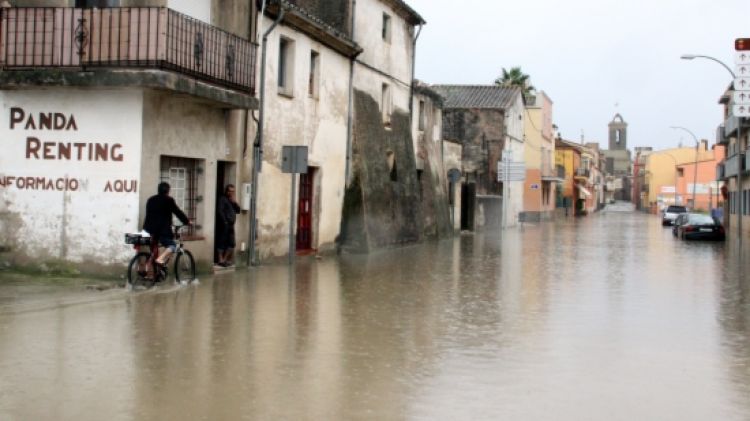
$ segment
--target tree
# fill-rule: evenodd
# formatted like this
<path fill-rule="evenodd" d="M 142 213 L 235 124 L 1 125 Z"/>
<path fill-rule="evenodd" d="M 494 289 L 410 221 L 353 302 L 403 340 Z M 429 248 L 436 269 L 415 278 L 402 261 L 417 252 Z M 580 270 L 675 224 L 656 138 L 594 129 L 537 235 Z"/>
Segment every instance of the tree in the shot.
<path fill-rule="evenodd" d="M 504 68 L 502 70 L 502 76 L 495 79 L 495 84 L 504 87 L 520 87 L 525 95 L 535 89 L 529 82 L 530 76 L 522 72 L 521 67 L 512 67 L 509 71 Z"/>

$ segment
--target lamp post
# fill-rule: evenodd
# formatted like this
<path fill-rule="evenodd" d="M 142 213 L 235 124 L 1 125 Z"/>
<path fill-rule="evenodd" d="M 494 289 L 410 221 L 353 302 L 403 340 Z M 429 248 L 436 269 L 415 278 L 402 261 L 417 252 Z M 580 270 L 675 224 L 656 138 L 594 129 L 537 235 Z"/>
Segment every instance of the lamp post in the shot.
<path fill-rule="evenodd" d="M 696 151 L 694 167 L 695 166 L 694 172 L 693 195 L 693 208 L 695 208 L 696 204 L 697 177 L 698 156 L 699 150 L 699 142 L 697 138 L 693 133 L 693 132 L 686 128 L 678 126 L 670 126 L 670 128 L 675 129 L 683 130 L 690 134 L 693 138 L 696 144 Z"/>
<path fill-rule="evenodd" d="M 736 77 L 735 73 L 731 70 L 731 68 L 721 61 L 713 57 L 704 55 L 687 54 L 683 54 L 680 58 L 684 60 L 692 60 L 696 58 L 701 58 L 710 60 L 715 62 L 721 65 L 731 74 L 733 79 L 737 78 Z"/>
<path fill-rule="evenodd" d="M 676 157 L 667 152 L 661 152 L 663 153 L 658 153 L 670 157 L 674 162 L 674 205 L 678 205 L 677 200 L 678 196 L 677 187 L 678 177 L 679 179 L 678 172 L 678 166 Z"/>
<path fill-rule="evenodd" d="M 741 162 L 738 166 L 739 172 L 737 176 L 737 197 L 739 197 L 738 218 L 738 243 L 741 248 L 742 245 L 742 223 L 743 213 L 745 212 L 744 199 L 742 193 L 742 179 Z M 732 77 L 733 83 L 736 78 L 736 75 L 729 66 L 720 60 L 710 56 L 691 54 L 683 54 L 680 59 L 688 60 L 692 60 L 696 58 L 700 58 L 713 61 L 721 65 L 729 72 Z M 741 118 L 737 117 L 738 121 L 737 138 L 738 146 L 741 146 L 742 138 L 741 134 L 742 122 Z M 731 206 L 730 208 L 730 215 L 731 213 Z"/>

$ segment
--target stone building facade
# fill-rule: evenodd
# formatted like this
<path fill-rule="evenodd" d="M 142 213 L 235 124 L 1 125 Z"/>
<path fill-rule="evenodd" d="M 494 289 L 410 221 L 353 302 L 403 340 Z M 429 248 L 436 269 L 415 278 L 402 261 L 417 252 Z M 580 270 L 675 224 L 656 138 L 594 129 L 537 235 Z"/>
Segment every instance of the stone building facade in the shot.
<path fill-rule="evenodd" d="M 507 213 L 505 221 L 507 226 L 515 226 L 523 209 L 524 181 L 511 181 L 506 191 L 509 197 L 503 198 L 504 188 L 503 183 L 498 180 L 498 164 L 504 151 L 509 152 L 515 162 L 523 162 L 524 158 L 524 105 L 521 90 L 516 88 L 507 88 L 491 85 L 436 85 L 432 87 L 446 99 L 443 114 L 443 138 L 459 140 L 462 146 L 462 164 L 463 170 L 461 200 L 461 229 L 470 230 L 500 227 L 503 223 L 503 208 Z"/>

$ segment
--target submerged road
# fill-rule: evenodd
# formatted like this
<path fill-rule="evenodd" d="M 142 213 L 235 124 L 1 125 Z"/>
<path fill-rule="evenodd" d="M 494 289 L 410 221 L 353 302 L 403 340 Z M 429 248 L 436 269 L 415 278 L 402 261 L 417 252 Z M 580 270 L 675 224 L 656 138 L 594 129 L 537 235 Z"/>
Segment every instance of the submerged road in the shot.
<path fill-rule="evenodd" d="M 73 419 L 77 420 L 220 419 L 281 420 L 750 420 L 750 288 L 746 250 L 742 260 L 734 243 L 694 243 L 675 240 L 659 218 L 622 209 L 510 230 L 503 234 L 463 235 L 455 239 L 363 256 L 300 260 L 294 270 L 278 265 L 202 279 L 198 285 L 132 293 L 120 289 L 103 292 L 9 284 L 0 286 L 0 420 Z"/>

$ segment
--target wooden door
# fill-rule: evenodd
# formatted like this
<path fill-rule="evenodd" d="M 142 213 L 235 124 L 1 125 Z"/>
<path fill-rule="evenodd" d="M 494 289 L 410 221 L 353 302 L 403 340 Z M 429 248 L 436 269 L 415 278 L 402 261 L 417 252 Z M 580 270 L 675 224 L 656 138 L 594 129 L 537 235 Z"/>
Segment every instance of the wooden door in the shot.
<path fill-rule="evenodd" d="M 312 249 L 312 222 L 313 192 L 314 168 L 309 167 L 307 174 L 300 174 L 300 185 L 298 206 L 297 215 L 298 213 L 296 243 L 296 249 L 302 251 Z"/>

